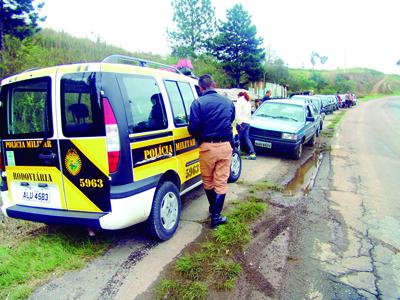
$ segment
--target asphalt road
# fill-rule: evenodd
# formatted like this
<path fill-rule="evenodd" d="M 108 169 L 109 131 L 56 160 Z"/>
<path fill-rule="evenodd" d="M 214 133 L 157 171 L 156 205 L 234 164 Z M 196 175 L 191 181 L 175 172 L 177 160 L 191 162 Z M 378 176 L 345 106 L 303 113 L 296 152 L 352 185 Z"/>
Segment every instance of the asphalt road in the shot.
<path fill-rule="evenodd" d="M 331 154 L 324 159 L 313 190 L 296 208 L 300 212 L 291 220 L 291 249 L 286 272 L 280 294 L 279 299 L 400 299 L 400 293 L 400 97 L 390 97 L 363 103 L 349 110 L 342 122 L 333 144 Z"/>

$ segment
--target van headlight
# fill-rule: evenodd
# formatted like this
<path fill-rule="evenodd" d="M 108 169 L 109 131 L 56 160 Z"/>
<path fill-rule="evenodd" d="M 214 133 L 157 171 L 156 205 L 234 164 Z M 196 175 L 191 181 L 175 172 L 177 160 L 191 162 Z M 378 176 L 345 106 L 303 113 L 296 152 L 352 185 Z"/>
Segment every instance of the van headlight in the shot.
<path fill-rule="evenodd" d="M 282 139 L 293 140 L 297 140 L 298 135 L 297 134 L 289 133 L 282 133 Z"/>

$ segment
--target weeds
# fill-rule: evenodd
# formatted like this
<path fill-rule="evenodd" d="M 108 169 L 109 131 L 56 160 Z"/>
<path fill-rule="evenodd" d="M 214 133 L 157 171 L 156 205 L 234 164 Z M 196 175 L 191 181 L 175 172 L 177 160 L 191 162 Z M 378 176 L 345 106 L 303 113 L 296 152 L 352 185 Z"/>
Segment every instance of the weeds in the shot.
<path fill-rule="evenodd" d="M 240 273 L 242 269 L 240 265 L 230 260 L 220 259 L 213 264 L 212 270 L 217 280 L 213 283 L 217 290 L 232 290 L 235 286 L 235 282 L 236 278 Z"/>
<path fill-rule="evenodd" d="M 237 218 L 231 218 L 228 223 L 223 226 L 219 226 L 215 231 L 214 235 L 216 240 L 222 247 L 227 248 L 233 248 L 242 249 L 244 245 L 250 241 L 251 236 L 249 227 L 243 222 L 242 222 Z"/>
<path fill-rule="evenodd" d="M 267 205 L 260 199 L 253 195 L 250 195 L 245 200 L 236 202 L 228 215 L 228 223 L 217 227 L 212 233 L 207 241 L 200 244 L 197 250 L 192 253 L 184 255 L 176 261 L 174 268 L 175 279 L 166 279 L 161 281 L 156 287 L 156 296 L 160 299 L 206 299 L 208 295 L 208 288 L 212 287 L 220 291 L 228 291 L 235 288 L 236 280 L 242 269 L 240 265 L 234 261 L 235 253 L 243 248 L 250 241 L 251 237 L 249 222 L 253 221 L 267 210 Z M 259 191 L 262 187 L 257 187 Z"/>
<path fill-rule="evenodd" d="M 253 194 L 257 192 L 258 191 L 273 190 L 271 191 L 282 192 L 284 189 L 284 187 L 280 185 L 267 180 L 263 181 L 262 181 L 255 184 L 251 184 L 250 187 L 249 193 Z"/>
<path fill-rule="evenodd" d="M 156 288 L 156 293 L 158 298 L 162 299 L 177 300 L 185 299 L 190 300 L 202 300 L 207 298 L 208 293 L 208 289 L 206 284 L 201 282 L 180 282 L 173 280 L 162 280 Z"/>
<path fill-rule="evenodd" d="M 0 245 L 0 299 L 25 299 L 30 295 L 35 287 L 35 285 L 49 277 L 53 273 L 60 273 L 64 271 L 76 269 L 82 267 L 89 258 L 96 256 L 103 252 L 108 245 L 107 243 L 93 243 L 87 239 L 73 239 L 63 234 L 42 234 L 42 235 L 23 240 L 18 245 L 8 246 Z"/>

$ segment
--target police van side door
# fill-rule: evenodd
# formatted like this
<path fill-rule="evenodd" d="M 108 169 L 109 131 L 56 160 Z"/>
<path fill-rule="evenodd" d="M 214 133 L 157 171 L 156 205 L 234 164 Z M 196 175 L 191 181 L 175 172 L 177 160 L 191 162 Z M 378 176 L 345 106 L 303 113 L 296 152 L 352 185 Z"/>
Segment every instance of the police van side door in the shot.
<path fill-rule="evenodd" d="M 189 133 L 187 128 L 189 121 L 190 106 L 195 98 L 192 87 L 188 82 L 172 80 L 165 80 L 165 85 L 171 104 L 174 125 L 177 129 L 174 130 L 174 141 L 178 166 L 178 171 L 182 186 L 183 191 L 189 188 L 201 180 L 200 175 L 199 149 L 195 139 Z"/>

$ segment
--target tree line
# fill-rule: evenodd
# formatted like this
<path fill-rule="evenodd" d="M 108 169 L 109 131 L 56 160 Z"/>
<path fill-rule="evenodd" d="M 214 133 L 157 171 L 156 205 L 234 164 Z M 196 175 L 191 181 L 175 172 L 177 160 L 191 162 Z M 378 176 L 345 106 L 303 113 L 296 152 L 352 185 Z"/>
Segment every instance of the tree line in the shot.
<path fill-rule="evenodd" d="M 49 29 L 41 30 L 38 23 L 46 18 L 39 15 L 44 4 L 31 0 L 0 0 L 0 79 L 33 67 L 41 67 L 78 62 L 91 62 L 100 61 L 106 56 L 117 53 L 156 61 L 168 64 L 176 64 L 179 58 L 191 58 L 195 74 L 211 73 L 220 87 L 247 87 L 250 82 L 264 81 L 286 85 L 291 93 L 306 90 L 313 90 L 319 93 L 330 93 L 352 91 L 357 91 L 360 87 L 351 72 L 333 72 L 298 69 L 289 69 L 283 60 L 274 54 L 272 50 L 263 48 L 263 39 L 257 36 L 256 26 L 252 22 L 251 16 L 240 3 L 227 10 L 225 21 L 216 21 L 215 10 L 210 0 L 171 0 L 174 27 L 167 29 L 168 40 L 171 48 L 171 55 L 164 57 L 151 53 L 135 53 L 107 44 L 98 37 L 94 40 L 74 37 L 64 32 L 58 32 Z M 384 74 L 369 70 L 363 78 L 374 82 L 383 78 Z M 313 51 L 310 62 L 314 65 L 319 61 L 322 65 L 328 58 Z"/>

